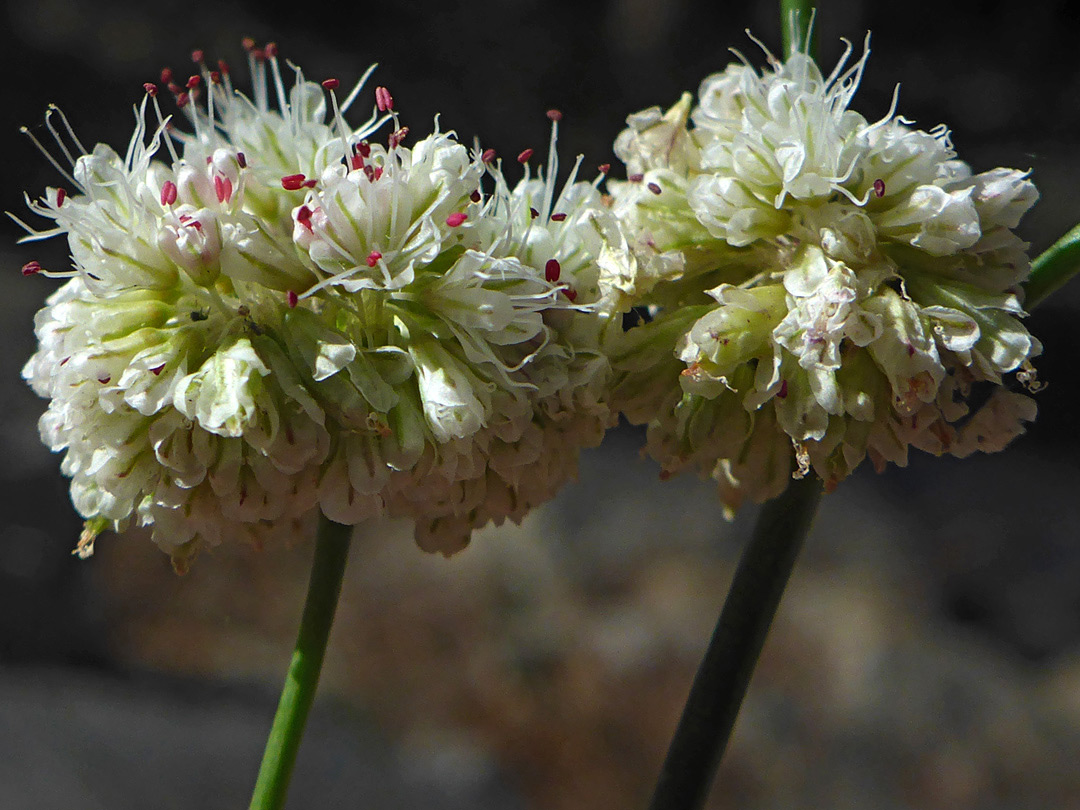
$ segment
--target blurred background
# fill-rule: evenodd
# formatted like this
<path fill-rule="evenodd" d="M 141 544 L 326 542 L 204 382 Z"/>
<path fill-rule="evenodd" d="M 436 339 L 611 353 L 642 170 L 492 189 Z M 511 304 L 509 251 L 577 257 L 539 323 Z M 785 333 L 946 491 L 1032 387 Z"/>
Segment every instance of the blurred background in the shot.
<path fill-rule="evenodd" d="M 292 808 L 535 810 L 644 807 L 755 512 L 725 524 L 709 483 L 686 478 L 660 484 L 636 430 L 622 427 L 582 459 L 580 481 L 518 526 L 486 530 L 450 561 L 422 554 L 400 523 L 358 528 L 320 696 L 294 781 Z M 1080 809 L 1080 478 L 1074 368 L 1079 281 L 1040 307 L 1027 324 L 1044 342 L 1039 421 L 1004 454 L 962 461 L 921 457 L 879 476 L 864 468 L 826 499 L 781 608 L 711 800 L 710 808 Z M 36 422 L 44 407 L 18 377 L 33 348 L 32 315 L 57 283 L 17 272 L 30 258 L 61 266 L 67 251 L 62 241 L 17 247 L 18 228 L 5 220 L 2 237 L 0 428 L 0 804 L 1 808 L 233 808 L 246 806 L 299 618 L 312 548 L 219 548 L 180 579 L 144 536 L 103 537 L 89 562 L 69 556 L 80 529 L 55 457 L 38 442 Z M 272 40 L 314 80 L 335 76 L 348 87 L 372 61 L 415 133 L 439 112 L 443 126 L 509 155 L 547 141 L 547 108 L 562 109 L 561 154 L 616 164 L 610 144 L 632 110 L 670 103 L 731 60 L 729 45 L 762 62 L 745 28 L 779 51 L 776 2 L 496 0 L 434 4 L 273 5 L 226 0 L 210 6 L 64 0 L 8 1 L 0 28 L 0 146 L 6 177 L 0 207 L 23 216 L 23 189 L 35 196 L 58 178 L 17 129 L 40 122 L 49 101 L 64 108 L 84 141 L 126 145 L 141 87 L 167 65 L 186 76 L 193 47 L 245 74 L 239 39 Z M 979 171 L 1001 165 L 1032 169 L 1043 199 L 1020 228 L 1038 253 L 1080 219 L 1080 71 L 1074 58 L 1080 11 L 1070 2 L 837 2 L 820 10 L 822 63 L 831 67 L 846 36 L 857 43 L 871 29 L 874 53 L 853 106 L 873 121 L 887 110 L 894 83 L 902 81 L 899 111 L 926 129 L 945 121 L 960 155 Z"/>

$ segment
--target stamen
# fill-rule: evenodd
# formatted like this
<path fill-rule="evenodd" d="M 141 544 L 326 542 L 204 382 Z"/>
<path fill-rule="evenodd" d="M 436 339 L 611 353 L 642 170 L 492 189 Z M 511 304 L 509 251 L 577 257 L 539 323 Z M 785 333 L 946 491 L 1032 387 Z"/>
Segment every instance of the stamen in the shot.
<path fill-rule="evenodd" d="M 282 187 L 286 190 L 294 191 L 303 187 L 305 180 L 305 174 L 295 174 L 282 177 L 281 179 Z"/>
<path fill-rule="evenodd" d="M 289 308 L 295 308 L 298 303 L 298 296 L 296 292 L 289 290 L 287 294 L 287 301 Z"/>
<path fill-rule="evenodd" d="M 200 76 L 196 75 L 191 75 L 188 79 L 186 83 L 186 87 L 190 90 L 192 90 L 200 85 L 202 80 Z"/>
<path fill-rule="evenodd" d="M 446 220 L 446 224 L 450 227 L 457 227 L 467 220 L 468 216 L 462 212 L 456 212 L 449 215 Z"/>
<path fill-rule="evenodd" d="M 342 112 L 347 112 L 372 74 L 377 66 L 377 62 L 368 68 L 358 81 L 344 101 L 341 106 Z"/>
<path fill-rule="evenodd" d="M 149 371 L 156 376 L 160 376 L 161 373 L 164 369 L 166 365 L 164 363 L 156 367 L 150 368 Z"/>
<path fill-rule="evenodd" d="M 606 175 L 609 173 L 611 167 L 609 163 L 605 163 L 598 166 L 598 170 L 601 174 Z"/>
<path fill-rule="evenodd" d="M 191 57 L 193 63 L 200 65 L 204 62 L 204 51 L 200 49 L 197 49 L 192 52 Z"/>
<path fill-rule="evenodd" d="M 561 111 L 557 109 L 549 109 L 546 114 L 549 120 L 556 122 L 561 121 L 563 115 Z"/>
<path fill-rule="evenodd" d="M 144 91 L 152 98 L 156 97 L 158 90 L 157 86 L 153 83 L 147 82 L 143 84 Z"/>
<path fill-rule="evenodd" d="M 523 164 L 528 162 L 535 151 L 531 148 L 527 148 L 520 153 L 517 157 L 518 162 Z"/>
<path fill-rule="evenodd" d="M 531 219 L 535 219 L 539 217 L 539 212 L 537 209 L 530 207 L 529 210 Z"/>
<path fill-rule="evenodd" d="M 638 183 L 643 181 L 644 175 L 640 173 L 636 173 L 628 176 L 628 182 Z"/>
<path fill-rule="evenodd" d="M 567 217 L 567 213 L 553 213 L 550 218 L 552 221 L 559 222 L 565 221 Z"/>
<path fill-rule="evenodd" d="M 219 203 L 225 203 L 230 200 L 233 190 L 232 182 L 227 176 L 215 175 L 214 180 L 216 195 Z"/>
<path fill-rule="evenodd" d="M 81 186 L 69 172 L 61 166 L 57 160 L 48 152 L 40 142 L 27 127 L 22 126 L 19 131 L 25 135 L 32 141 L 35 146 L 46 158 L 53 166 L 59 172 L 76 187 L 81 188 Z"/>
<path fill-rule="evenodd" d="M 565 295 L 571 302 L 571 303 L 575 302 L 578 296 L 578 292 L 574 289 L 570 287 L 566 287 L 561 290 Z"/>
<path fill-rule="evenodd" d="M 162 187 L 160 195 L 160 200 L 162 207 L 172 205 L 176 200 L 178 195 L 178 191 L 177 187 L 173 181 L 166 181 Z"/>
<path fill-rule="evenodd" d="M 62 187 L 58 187 L 56 191 L 56 207 L 58 208 L 62 206 L 66 198 L 67 194 L 66 190 Z"/>
<path fill-rule="evenodd" d="M 182 93 L 178 94 L 175 100 L 178 108 L 183 109 L 189 102 L 190 98 L 189 94 L 185 92 L 180 92 Z"/>
<path fill-rule="evenodd" d="M 393 99 L 388 89 L 384 86 L 378 86 L 375 91 L 375 96 L 377 107 L 380 112 L 385 112 L 393 110 Z"/>
<path fill-rule="evenodd" d="M 785 399 L 788 394 L 788 383 L 786 379 L 781 380 L 781 384 L 776 396 L 780 399 Z"/>
<path fill-rule="evenodd" d="M 39 262 L 35 261 L 31 261 L 22 266 L 21 271 L 23 276 L 30 276 L 41 272 L 42 268 Z"/>
<path fill-rule="evenodd" d="M 885 184 L 883 180 L 879 178 L 873 182 L 873 190 L 876 197 L 880 198 L 884 196 L 885 192 Z"/>
<path fill-rule="evenodd" d="M 57 143 L 73 167 L 74 167 L 75 161 L 71 153 L 66 147 L 56 130 L 51 123 L 51 116 L 54 112 L 59 114 L 63 120 L 63 114 L 55 104 L 50 104 L 45 115 L 45 122 L 47 127 Z M 86 155 L 86 150 L 79 144 L 72 131 L 69 125 L 67 129 L 72 138 L 78 145 L 81 153 Z"/>
<path fill-rule="evenodd" d="M 651 182 L 646 185 L 649 191 L 656 195 L 661 195 L 662 191 L 661 187 L 655 182 Z"/>
<path fill-rule="evenodd" d="M 334 78 L 328 78 L 321 83 L 323 88 L 329 91 L 335 90 L 339 87 L 339 83 L 338 79 Z"/>
<path fill-rule="evenodd" d="M 247 163 L 245 154 L 242 152 L 238 152 L 236 156 L 238 164 L 241 169 L 247 168 Z"/>
<path fill-rule="evenodd" d="M 312 210 L 305 205 L 300 207 L 297 212 L 296 217 L 297 222 L 299 223 L 309 231 L 313 233 L 313 228 L 311 224 Z"/>
<path fill-rule="evenodd" d="M 366 263 L 368 267 L 373 268 L 375 267 L 380 259 L 382 259 L 382 254 L 377 251 L 373 251 L 366 257 Z"/>
<path fill-rule="evenodd" d="M 469 199 L 474 203 L 478 203 L 481 199 L 481 195 L 479 190 L 475 190 L 470 194 Z"/>
<path fill-rule="evenodd" d="M 173 77 L 173 72 L 170 67 L 166 67 L 161 70 L 160 77 L 161 84 L 168 86 L 172 83 Z"/>
<path fill-rule="evenodd" d="M 556 259 L 552 258 L 547 261 L 545 265 L 545 280 L 550 283 L 558 282 L 561 272 L 561 265 Z"/>
<path fill-rule="evenodd" d="M 496 151 L 490 148 L 481 153 L 481 161 L 486 164 L 492 163 L 496 158 Z"/>
<path fill-rule="evenodd" d="M 392 149 L 398 147 L 407 136 L 409 131 L 408 127 L 404 126 L 389 135 L 388 140 L 389 147 Z"/>

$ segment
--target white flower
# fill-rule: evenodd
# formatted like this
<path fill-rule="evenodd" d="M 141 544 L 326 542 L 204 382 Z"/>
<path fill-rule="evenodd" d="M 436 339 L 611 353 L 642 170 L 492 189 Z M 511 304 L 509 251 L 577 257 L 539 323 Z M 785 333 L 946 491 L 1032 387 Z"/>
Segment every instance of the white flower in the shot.
<path fill-rule="evenodd" d="M 1024 314 L 1015 287 L 1029 272 L 1026 246 L 1010 231 L 1039 196 L 1025 173 L 1003 168 L 977 175 L 955 157 L 946 128 L 918 131 L 893 110 L 872 124 L 849 108 L 869 53 L 845 70 L 851 48 L 828 77 L 802 52 L 782 63 L 767 53 L 771 67 L 759 73 L 744 61 L 704 81 L 688 128 L 686 97 L 663 117 L 654 109 L 628 118 L 629 127 L 615 142 L 632 180 L 657 183 L 659 194 L 642 194 L 640 181 L 612 185 L 616 210 L 629 235 L 609 238 L 600 282 L 622 292 L 621 304 L 648 308 L 653 320 L 612 341 L 617 370 L 616 399 L 629 418 L 650 423 L 649 448 L 670 474 L 689 465 L 715 477 L 731 509 L 747 496 L 760 501 L 778 494 L 788 473 L 803 474 L 811 467 L 832 487 L 867 455 L 877 464 L 906 462 L 907 447 L 966 455 L 976 449 L 1000 449 L 1035 415 L 1023 395 L 1001 393 L 972 415 L 965 402 L 975 383 L 1002 384 L 1004 374 L 1027 369 L 1042 347 L 1018 321 Z M 684 272 L 662 277 L 647 270 L 658 248 L 682 255 Z M 661 358 L 665 346 L 681 361 L 674 366 Z M 697 226 L 709 234 L 681 240 L 671 234 L 694 234 Z"/>
<path fill-rule="evenodd" d="M 149 525 L 154 539 L 182 568 L 201 547 L 237 537 L 258 543 L 303 529 L 317 508 L 335 521 L 352 523 L 385 514 L 411 518 L 422 547 L 449 553 L 463 547 L 474 527 L 521 518 L 573 476 L 580 447 L 596 444 L 613 417 L 605 402 L 609 368 L 599 344 L 615 313 L 603 300 L 596 260 L 615 224 L 594 184 L 570 181 L 558 192 L 554 127 L 547 174 L 510 187 L 489 153 L 466 150 L 451 133 L 435 132 L 412 146 L 384 87 L 376 93 L 378 110 L 357 129 L 343 117 L 366 79 L 339 105 L 333 79 L 320 86 L 297 77 L 286 93 L 275 48 L 250 49 L 255 93 L 250 101 L 233 90 L 230 76 L 205 70 L 174 91 L 192 130 L 170 138 L 153 85 L 137 112 L 138 125 L 124 160 L 102 145 L 88 155 L 68 128 L 57 147 L 72 158 L 74 193 L 53 189 L 30 207 L 56 224 L 27 238 L 67 234 L 76 266 L 56 273 L 31 263 L 25 272 L 70 278 L 37 317 L 39 348 L 23 372 L 37 393 L 51 400 L 40 427 L 47 445 L 66 454 L 61 468 L 72 478 L 72 502 L 87 521 L 79 553 L 90 552 L 95 534 L 110 526 Z M 159 123 L 148 139 L 145 121 L 151 108 Z M 371 139 L 386 122 L 393 126 L 382 144 Z M 486 173 L 494 191 L 480 187 Z"/>

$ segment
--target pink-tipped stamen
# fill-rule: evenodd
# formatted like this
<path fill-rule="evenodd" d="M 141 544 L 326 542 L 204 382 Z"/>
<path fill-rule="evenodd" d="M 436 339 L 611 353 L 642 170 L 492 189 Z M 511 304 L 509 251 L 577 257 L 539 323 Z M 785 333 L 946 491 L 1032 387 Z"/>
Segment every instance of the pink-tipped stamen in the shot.
<path fill-rule="evenodd" d="M 296 292 L 289 290 L 287 293 L 287 302 L 289 308 L 294 308 L 297 306 L 299 298 Z"/>
<path fill-rule="evenodd" d="M 38 261 L 30 261 L 22 266 L 21 270 L 22 276 L 30 276 L 42 272 L 42 267 Z"/>
<path fill-rule="evenodd" d="M 295 174 L 282 177 L 281 180 L 282 187 L 286 190 L 294 191 L 303 188 L 305 181 L 305 175 L 301 174 Z"/>
<path fill-rule="evenodd" d="M 598 166 L 598 170 L 601 174 L 605 175 L 609 173 L 611 167 L 609 163 L 605 163 Z"/>
<path fill-rule="evenodd" d="M 339 80 L 335 78 L 328 78 L 321 83 L 323 88 L 329 91 L 332 90 L 336 90 L 339 86 Z"/>
<path fill-rule="evenodd" d="M 377 251 L 372 251 L 366 258 L 366 263 L 369 268 L 374 268 L 382 257 L 381 253 Z"/>
<path fill-rule="evenodd" d="M 456 212 L 449 215 L 446 220 L 446 224 L 450 227 L 458 227 L 468 219 L 468 214 L 461 212 Z"/>
<path fill-rule="evenodd" d="M 520 153 L 517 157 L 518 162 L 523 164 L 528 162 L 534 153 L 534 150 L 531 148 L 527 148 Z"/>
<path fill-rule="evenodd" d="M 377 107 L 380 112 L 393 111 L 393 99 L 388 89 L 384 86 L 380 86 L 375 89 L 375 96 Z"/>
<path fill-rule="evenodd" d="M 873 182 L 873 190 L 876 197 L 880 198 L 884 196 L 885 192 L 885 184 L 883 180 L 879 178 Z"/>
<path fill-rule="evenodd" d="M 160 202 L 163 207 L 171 205 L 176 201 L 178 194 L 178 190 L 176 184 L 172 181 L 166 181 L 162 187 L 160 195 Z"/>
<path fill-rule="evenodd" d="M 153 83 L 147 82 L 143 84 L 144 90 L 150 98 L 156 97 L 158 90 L 157 86 Z"/>
<path fill-rule="evenodd" d="M 567 217 L 567 213 L 553 213 L 550 218 L 552 221 L 559 222 L 565 221 Z"/>
<path fill-rule="evenodd" d="M 552 121 L 555 122 L 561 121 L 563 115 L 561 111 L 557 109 L 549 109 L 546 114 L 547 118 Z"/>
<path fill-rule="evenodd" d="M 557 259 L 552 258 L 547 261 L 545 265 L 545 280 L 550 283 L 554 283 L 558 281 L 561 273 L 561 266 Z"/>
<path fill-rule="evenodd" d="M 497 154 L 494 149 L 489 148 L 483 151 L 481 155 L 481 161 L 486 164 L 492 163 L 496 158 Z"/>

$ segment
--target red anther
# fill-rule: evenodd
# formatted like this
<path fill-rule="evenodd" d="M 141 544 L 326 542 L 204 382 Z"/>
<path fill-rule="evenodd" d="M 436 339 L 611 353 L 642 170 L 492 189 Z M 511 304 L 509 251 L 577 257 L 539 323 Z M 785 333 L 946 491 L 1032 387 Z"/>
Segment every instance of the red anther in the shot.
<path fill-rule="evenodd" d="M 302 174 L 295 174 L 282 177 L 281 179 L 282 187 L 286 190 L 299 190 L 303 185 L 306 177 Z"/>
<path fill-rule="evenodd" d="M 62 187 L 57 188 L 56 201 L 56 206 L 57 208 L 61 207 L 66 198 L 67 194 L 66 190 Z"/>
<path fill-rule="evenodd" d="M 651 182 L 646 186 L 652 194 L 661 195 L 662 191 L 661 187 L 657 183 Z"/>
<path fill-rule="evenodd" d="M 166 67 L 161 70 L 160 77 L 161 83 L 167 85 L 172 81 L 173 77 L 173 73 L 171 68 Z"/>
<path fill-rule="evenodd" d="M 352 169 L 356 170 L 360 169 L 364 167 L 364 161 L 362 157 L 358 154 L 354 154 L 350 159 L 350 164 Z"/>
<path fill-rule="evenodd" d="M 561 272 L 561 266 L 557 259 L 552 258 L 547 261 L 545 265 L 545 280 L 550 283 L 558 282 Z"/>
<path fill-rule="evenodd" d="M 180 86 L 175 83 L 170 81 L 167 85 L 167 89 L 175 96 L 180 94 L 184 90 Z"/>
<path fill-rule="evenodd" d="M 478 203 L 481 199 L 481 195 L 479 190 L 475 190 L 470 194 L 469 199 L 474 203 Z"/>
<path fill-rule="evenodd" d="M 312 178 L 307 180 L 302 184 L 306 188 L 314 188 L 317 183 L 317 179 Z"/>
<path fill-rule="evenodd" d="M 638 183 L 636 182 L 641 182 L 644 178 L 643 174 L 638 173 L 634 174 L 628 176 L 628 181 Z"/>
<path fill-rule="evenodd" d="M 237 161 L 240 168 L 242 169 L 247 167 L 246 155 L 242 152 L 238 152 L 236 156 Z"/>
<path fill-rule="evenodd" d="M 29 276 L 41 272 L 42 268 L 39 262 L 35 261 L 31 261 L 22 266 L 21 272 L 23 276 Z"/>
<path fill-rule="evenodd" d="M 609 172 L 611 167 L 609 163 L 599 164 L 598 169 L 600 173 L 605 175 Z"/>
<path fill-rule="evenodd" d="M 496 158 L 496 151 L 490 148 L 485 150 L 481 155 L 481 161 L 486 164 L 492 163 Z"/>
<path fill-rule="evenodd" d="M 192 75 L 187 79 L 186 86 L 189 90 L 198 87 L 201 83 L 201 77 L 197 75 Z"/>
<path fill-rule="evenodd" d="M 192 50 L 191 56 L 192 62 L 196 64 L 201 64 L 204 60 L 204 51 L 200 49 Z"/>
<path fill-rule="evenodd" d="M 178 192 L 177 187 L 173 181 L 166 181 L 162 187 L 160 195 L 160 200 L 162 207 L 171 205 L 176 201 Z"/>
<path fill-rule="evenodd" d="M 149 371 L 156 376 L 159 376 L 164 369 L 166 365 L 164 363 L 154 368 L 150 368 Z"/>
<path fill-rule="evenodd" d="M 253 56 L 257 62 L 264 62 L 266 59 L 266 53 L 264 49 L 256 48 L 252 52 Z"/>
<path fill-rule="evenodd" d="M 250 316 L 250 308 L 246 305 L 242 304 L 237 307 L 237 316 L 245 318 Z"/>
<path fill-rule="evenodd" d="M 67 356 L 69 357 L 66 357 L 61 361 L 59 365 L 62 366 L 66 365 L 70 360 L 72 356 Z"/>
<path fill-rule="evenodd" d="M 208 166 L 212 164 L 213 160 L 212 156 L 207 155 L 209 156 L 206 156 L 205 161 L 206 165 Z"/>
<path fill-rule="evenodd" d="M 287 300 L 289 308 L 295 308 L 298 303 L 298 294 L 291 290 L 287 294 Z"/>
<path fill-rule="evenodd" d="M 278 54 L 278 47 L 276 42 L 268 42 L 263 49 L 266 57 L 269 58 L 275 58 Z"/>
<path fill-rule="evenodd" d="M 562 291 L 571 302 L 574 302 L 578 296 L 578 292 L 572 288 L 566 286 Z"/>
<path fill-rule="evenodd" d="M 538 218 L 539 214 L 538 210 L 530 207 L 529 211 L 530 213 L 531 218 L 534 219 Z"/>
<path fill-rule="evenodd" d="M 185 92 L 181 92 L 176 98 L 176 102 L 177 106 L 181 109 L 187 105 L 190 99 L 189 94 Z"/>
<path fill-rule="evenodd" d="M 374 182 L 376 178 L 375 179 L 375 174 L 374 167 L 370 165 L 363 165 L 362 168 L 365 175 L 370 182 Z"/>
<path fill-rule="evenodd" d="M 520 153 L 517 157 L 518 162 L 524 164 L 530 159 L 534 152 L 533 148 L 527 148 Z"/>
<path fill-rule="evenodd" d="M 409 132 L 409 128 L 406 126 L 390 134 L 388 141 L 390 148 L 395 148 L 401 144 L 407 136 Z"/>
<path fill-rule="evenodd" d="M 98 382 L 103 385 L 108 384 L 111 380 L 111 375 L 105 375 L 98 378 Z"/>
<path fill-rule="evenodd" d="M 229 75 L 230 71 L 228 63 L 223 59 L 219 59 L 217 64 L 220 72 L 223 75 Z"/>
<path fill-rule="evenodd" d="M 313 228 L 311 224 L 312 211 L 306 206 L 301 206 L 297 211 L 296 218 L 297 222 L 307 229 L 309 232 L 313 232 Z"/>
<path fill-rule="evenodd" d="M 563 115 L 561 111 L 557 109 L 549 109 L 546 114 L 548 119 L 554 122 L 560 121 L 562 119 Z"/>
<path fill-rule="evenodd" d="M 564 221 L 567 217 L 567 213 L 555 213 L 550 216 L 551 221 L 560 222 Z"/>
<path fill-rule="evenodd" d="M 384 86 L 380 86 L 375 89 L 375 97 L 377 106 L 380 112 L 384 112 L 389 110 L 393 110 L 393 99 L 388 89 Z"/>
<path fill-rule="evenodd" d="M 460 212 L 456 212 L 449 215 L 446 220 L 446 224 L 450 227 L 457 227 L 467 220 L 467 214 Z"/>
<path fill-rule="evenodd" d="M 375 167 L 373 174 L 373 180 L 379 180 L 383 174 L 383 167 Z"/>
<path fill-rule="evenodd" d="M 244 37 L 241 41 L 241 45 L 245 51 L 250 52 L 254 51 L 255 47 L 255 41 L 250 37 Z"/>
<path fill-rule="evenodd" d="M 377 251 L 373 251 L 366 257 L 366 262 L 367 266 L 372 268 L 376 266 L 378 262 L 382 257 L 381 253 Z"/>
<path fill-rule="evenodd" d="M 217 71 L 210 71 L 209 75 L 211 83 L 216 85 L 221 83 L 221 74 Z"/>
<path fill-rule="evenodd" d="M 876 197 L 880 198 L 884 196 L 885 192 L 885 184 L 883 180 L 879 178 L 873 182 L 873 190 Z"/>
<path fill-rule="evenodd" d="M 336 90 L 339 85 L 339 81 L 335 78 L 328 78 L 322 82 L 322 87 L 327 90 Z"/>
<path fill-rule="evenodd" d="M 364 140 L 354 145 L 354 150 L 364 158 L 370 157 L 371 148 L 370 143 L 366 140 Z"/>
<path fill-rule="evenodd" d="M 144 90 L 148 96 L 153 97 L 157 96 L 158 89 L 155 84 L 150 82 L 143 83 Z"/>
<path fill-rule="evenodd" d="M 777 398 L 781 399 L 785 399 L 788 394 L 788 383 L 786 379 L 781 380 L 781 384 L 778 392 L 777 393 Z"/>
<path fill-rule="evenodd" d="M 219 203 L 224 203 L 230 201 L 233 190 L 232 182 L 227 176 L 215 175 L 214 179 L 216 195 Z"/>

